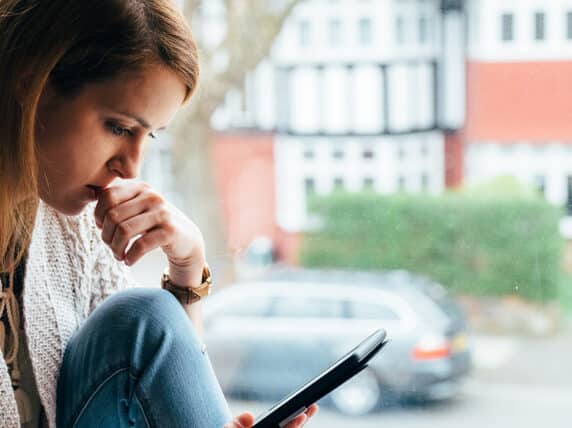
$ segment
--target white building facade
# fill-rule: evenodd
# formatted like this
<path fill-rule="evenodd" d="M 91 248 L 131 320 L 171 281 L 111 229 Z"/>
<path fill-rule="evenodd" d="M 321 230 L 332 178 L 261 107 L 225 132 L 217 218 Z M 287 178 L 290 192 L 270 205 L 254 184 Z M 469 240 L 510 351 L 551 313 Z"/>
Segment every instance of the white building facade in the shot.
<path fill-rule="evenodd" d="M 297 232 L 308 226 L 306 201 L 309 194 L 327 194 L 336 189 L 351 191 L 369 190 L 384 194 L 402 192 L 439 194 L 444 190 L 444 129 L 457 129 L 464 121 L 464 28 L 462 14 L 450 18 L 442 11 L 443 2 L 436 0 L 308 0 L 300 2 L 286 22 L 267 59 L 247 78 L 244 99 L 238 91 L 228 94 L 226 106 L 216 114 L 213 123 L 219 128 L 243 126 L 275 132 L 276 192 L 277 224 L 286 231 Z M 458 10 L 460 2 L 449 2 L 451 11 Z M 445 78 L 450 82 L 446 91 L 440 81 Z M 443 38 L 443 28 L 450 32 Z M 444 45 L 450 54 L 444 56 Z"/>

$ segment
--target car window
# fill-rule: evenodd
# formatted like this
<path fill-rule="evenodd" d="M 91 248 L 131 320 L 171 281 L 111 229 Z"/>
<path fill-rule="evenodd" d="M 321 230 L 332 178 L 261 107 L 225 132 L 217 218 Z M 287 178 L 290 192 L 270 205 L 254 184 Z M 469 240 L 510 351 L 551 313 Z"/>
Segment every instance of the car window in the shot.
<path fill-rule="evenodd" d="M 271 315 L 275 317 L 308 318 L 341 318 L 343 315 L 343 308 L 342 301 L 331 299 L 290 297 L 292 298 L 278 298 L 274 300 L 272 307 Z"/>
<path fill-rule="evenodd" d="M 270 305 L 270 298 L 263 296 L 244 296 L 237 299 L 231 300 L 230 303 L 219 309 L 217 316 L 236 317 L 263 317 L 268 316 Z"/>
<path fill-rule="evenodd" d="M 377 303 L 353 302 L 349 302 L 350 314 L 350 318 L 361 319 L 377 319 L 390 320 L 395 321 L 401 319 L 396 312 L 385 305 Z"/>

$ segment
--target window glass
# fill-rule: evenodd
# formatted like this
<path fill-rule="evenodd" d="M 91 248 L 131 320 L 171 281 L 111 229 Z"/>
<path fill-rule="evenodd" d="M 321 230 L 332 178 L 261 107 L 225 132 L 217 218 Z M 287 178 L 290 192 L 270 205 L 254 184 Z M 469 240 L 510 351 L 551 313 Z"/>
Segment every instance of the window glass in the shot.
<path fill-rule="evenodd" d="M 371 177 L 365 177 L 363 181 L 363 190 L 369 191 L 374 189 L 375 185 L 375 179 Z"/>
<path fill-rule="evenodd" d="M 311 41 L 311 26 L 310 22 L 304 21 L 303 21 L 298 24 L 298 35 L 299 45 L 302 47 L 306 47 L 310 45 Z"/>
<path fill-rule="evenodd" d="M 545 39 L 545 13 L 541 12 L 536 12 L 534 15 L 534 22 L 535 34 L 534 36 L 535 40 L 540 41 Z"/>
<path fill-rule="evenodd" d="M 224 306 L 217 314 L 217 316 L 222 317 L 264 317 L 269 315 L 270 305 L 271 300 L 267 297 L 259 296 L 250 297 L 246 296 L 239 299 L 233 300 L 231 304 Z"/>
<path fill-rule="evenodd" d="M 331 19 L 328 24 L 328 38 L 330 46 L 335 47 L 340 45 L 342 40 L 342 22 L 338 19 Z"/>
<path fill-rule="evenodd" d="M 501 15 L 501 39 L 506 42 L 514 40 L 514 18 L 513 14 L 509 13 L 505 13 Z"/>
<path fill-rule="evenodd" d="M 341 318 L 343 315 L 343 308 L 341 300 L 310 298 L 294 298 L 282 297 L 273 301 L 272 312 L 272 316 L 276 317 L 295 318 Z"/>
<path fill-rule="evenodd" d="M 466 425 L 470 428 L 493 426 L 528 428 L 566 426 L 572 401 L 572 370 L 566 370 L 572 346 L 572 0 L 296 0 L 257 1 L 185 1 L 199 50 L 203 68 L 197 90 L 158 142 L 149 140 L 141 178 L 178 207 L 202 232 L 214 280 L 213 293 L 257 280 L 326 285 L 331 282 L 350 290 L 347 295 L 309 289 L 307 299 L 285 297 L 273 305 L 251 302 L 232 304 L 227 314 L 241 316 L 242 331 L 212 338 L 206 325 L 203 337 L 210 351 L 226 364 L 214 368 L 236 413 L 245 409 L 232 393 L 245 390 L 256 413 L 270 407 L 271 396 L 285 396 L 297 386 L 287 384 L 293 370 L 251 375 L 251 369 L 263 367 L 262 356 L 272 354 L 272 361 L 297 355 L 298 385 L 324 366 L 345 351 L 379 320 L 411 315 L 422 322 L 392 323 L 391 344 L 378 359 L 390 367 L 392 386 L 384 373 L 376 373 L 380 389 L 376 405 L 364 406 L 376 390 L 368 380 L 367 394 L 349 393 L 324 408 L 307 426 L 375 428 L 392 425 L 417 428 Z M 156 286 L 166 262 L 161 249 L 131 269 L 141 269 L 140 284 Z M 390 301 L 368 300 L 358 306 L 349 302 L 376 288 L 407 303 L 407 311 L 397 314 Z M 388 404 L 382 395 L 390 386 L 404 395 Z M 270 323 L 251 318 L 270 309 L 278 311 Z M 416 405 L 436 398 L 438 404 L 430 407 Z M 209 340 L 226 344 L 219 352 Z M 241 355 L 240 365 L 230 356 Z"/>
<path fill-rule="evenodd" d="M 395 321 L 400 319 L 396 312 L 383 304 L 379 303 L 349 302 L 350 310 L 350 317 L 357 319 L 375 319 L 391 321 Z"/>
<path fill-rule="evenodd" d="M 395 20 L 395 40 L 397 45 L 400 45 L 405 43 L 405 21 L 403 17 L 402 16 L 398 16 Z"/>
<path fill-rule="evenodd" d="M 419 43 L 421 44 L 425 44 L 428 40 L 428 26 L 427 17 L 424 16 L 420 16 L 418 22 L 418 27 Z"/>
<path fill-rule="evenodd" d="M 372 42 L 372 23 L 371 19 L 367 18 L 363 18 L 359 20 L 359 40 L 361 45 L 370 45 Z"/>
<path fill-rule="evenodd" d="M 306 196 L 310 196 L 315 194 L 316 190 L 315 187 L 315 179 L 313 178 L 305 178 L 304 181 L 305 192 Z"/>

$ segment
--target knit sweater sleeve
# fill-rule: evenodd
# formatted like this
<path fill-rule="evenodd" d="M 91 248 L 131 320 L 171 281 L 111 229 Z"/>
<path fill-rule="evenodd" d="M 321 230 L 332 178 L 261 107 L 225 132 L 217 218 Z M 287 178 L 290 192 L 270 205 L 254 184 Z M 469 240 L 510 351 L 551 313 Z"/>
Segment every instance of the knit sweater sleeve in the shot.
<path fill-rule="evenodd" d="M 89 311 L 92 312 L 95 307 L 109 296 L 118 291 L 126 288 L 136 286 L 134 279 L 128 267 L 124 264 L 116 260 L 111 250 L 101 239 L 100 232 L 93 223 L 91 230 L 91 242 L 93 258 L 93 266 L 91 286 L 90 305 Z"/>

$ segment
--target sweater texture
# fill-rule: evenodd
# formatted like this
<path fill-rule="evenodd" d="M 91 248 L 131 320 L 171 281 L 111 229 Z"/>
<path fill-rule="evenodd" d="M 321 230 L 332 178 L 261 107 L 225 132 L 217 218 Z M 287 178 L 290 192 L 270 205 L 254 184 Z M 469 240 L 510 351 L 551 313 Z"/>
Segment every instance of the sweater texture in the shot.
<path fill-rule="evenodd" d="M 65 348 L 71 336 L 99 303 L 116 291 L 134 284 L 128 268 L 116 260 L 108 246 L 102 241 L 93 216 L 94 204 L 90 204 L 81 214 L 69 218 L 40 201 L 26 263 L 23 294 L 22 298 L 24 326 L 30 358 L 41 402 L 45 412 L 49 428 L 56 428 L 56 391 L 59 371 L 63 358 Z M 0 428 L 20 428 L 18 409 L 4 357 L 0 354 Z"/>

